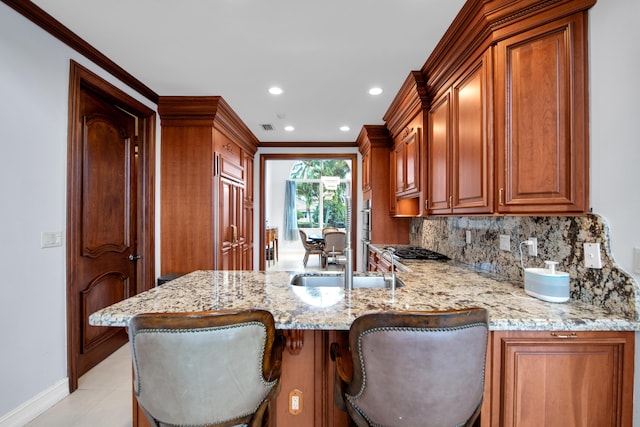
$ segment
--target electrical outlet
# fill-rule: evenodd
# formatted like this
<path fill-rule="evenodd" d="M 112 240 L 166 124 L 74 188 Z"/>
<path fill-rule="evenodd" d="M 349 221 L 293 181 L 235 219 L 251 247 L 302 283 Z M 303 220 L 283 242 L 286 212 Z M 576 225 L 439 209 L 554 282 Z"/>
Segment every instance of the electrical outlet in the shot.
<path fill-rule="evenodd" d="M 470 244 L 471 242 L 471 232 L 470 230 L 466 230 L 465 236 L 466 240 L 466 244 Z"/>
<path fill-rule="evenodd" d="M 533 244 L 528 246 L 529 256 L 538 256 L 538 245 L 537 238 L 533 237 L 529 237 L 528 240 Z"/>
<path fill-rule="evenodd" d="M 297 389 L 293 389 L 289 394 L 289 406 L 288 410 L 291 415 L 297 415 L 301 413 L 303 409 L 303 394 L 301 390 Z"/>
<path fill-rule="evenodd" d="M 505 251 L 510 251 L 510 235 L 500 235 L 499 242 L 499 249 Z"/>
<path fill-rule="evenodd" d="M 587 268 L 602 269 L 602 264 L 600 250 L 600 243 L 584 243 L 584 253 L 585 267 Z"/>

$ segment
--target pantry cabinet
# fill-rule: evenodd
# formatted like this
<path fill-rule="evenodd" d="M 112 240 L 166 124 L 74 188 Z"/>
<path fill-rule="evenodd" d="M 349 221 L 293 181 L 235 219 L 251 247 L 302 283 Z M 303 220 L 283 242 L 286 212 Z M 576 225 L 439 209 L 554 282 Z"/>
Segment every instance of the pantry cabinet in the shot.
<path fill-rule="evenodd" d="M 494 331 L 491 335 L 490 348 L 485 381 L 485 394 L 481 418 L 481 427 L 522 427 L 529 426 L 564 427 L 611 426 L 632 427 L 634 332 L 602 332 Z"/>
<path fill-rule="evenodd" d="M 253 250 L 253 199 L 252 164 L 258 143 L 255 137 L 221 97 L 161 97 L 158 104 L 162 133 L 161 156 L 160 218 L 161 254 L 161 273 L 186 273 L 201 269 L 244 269 L 252 266 Z"/>
<path fill-rule="evenodd" d="M 496 46 L 496 90 L 495 109 L 497 155 L 498 213 L 583 213 L 588 211 L 588 120 L 587 37 L 586 12 L 575 14 L 541 25 L 499 41 Z M 515 24 L 518 29 L 524 27 L 527 22 Z"/>

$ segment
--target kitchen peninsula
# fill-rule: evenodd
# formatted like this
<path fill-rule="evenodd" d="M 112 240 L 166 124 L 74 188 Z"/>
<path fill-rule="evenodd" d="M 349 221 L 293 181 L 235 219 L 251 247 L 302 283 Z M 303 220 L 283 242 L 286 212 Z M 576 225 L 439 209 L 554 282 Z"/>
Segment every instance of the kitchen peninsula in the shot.
<path fill-rule="evenodd" d="M 414 271 L 396 273 L 406 285 L 393 291 L 389 289 L 356 289 L 347 294 L 340 288 L 296 287 L 289 285 L 293 273 L 273 271 L 196 271 L 92 314 L 89 320 L 92 325 L 107 326 L 125 326 L 133 315 L 144 312 L 176 312 L 230 309 L 260 308 L 272 312 L 278 329 L 346 330 L 355 318 L 366 313 L 387 310 L 442 310 L 473 306 L 489 309 L 491 330 L 557 330 L 590 331 L 635 330 L 639 325 L 634 320 L 612 314 L 586 303 L 574 302 L 563 304 L 548 303 L 528 296 L 522 288 L 488 273 L 475 272 L 463 264 L 424 261 L 414 266 Z"/>
<path fill-rule="evenodd" d="M 227 309 L 262 308 L 273 313 L 277 327 L 287 337 L 282 388 L 273 416 L 277 426 L 344 426 L 344 415 L 333 408 L 332 396 L 333 366 L 328 357 L 328 345 L 335 340 L 344 340 L 349 326 L 356 317 L 369 312 L 388 310 L 441 310 L 480 305 L 489 310 L 491 335 L 488 348 L 485 395 L 481 426 L 518 425 L 517 419 L 531 417 L 530 411 L 538 411 L 542 425 L 574 425 L 579 418 L 603 420 L 602 425 L 631 426 L 633 390 L 633 358 L 634 332 L 640 325 L 634 319 L 615 314 L 586 303 L 573 301 L 563 304 L 548 303 L 528 296 L 521 287 L 491 274 L 474 271 L 467 265 L 455 262 L 421 261 L 396 274 L 406 284 L 394 291 L 387 289 L 356 289 L 347 293 L 341 288 L 294 287 L 288 283 L 294 273 L 246 271 L 195 271 L 166 284 L 103 309 L 89 316 L 91 325 L 124 326 L 133 315 L 143 312 L 173 312 Z M 294 390 L 305 390 L 307 417 L 288 411 L 289 393 Z M 563 402 L 571 401 L 572 410 L 551 411 L 553 396 L 562 396 Z M 545 374 L 539 378 L 531 373 L 542 367 Z M 142 416 L 135 425 L 146 425 Z M 545 422 L 553 416 L 558 424 Z M 297 373 L 287 376 L 289 368 Z M 138 414 L 134 408 L 134 423 Z"/>

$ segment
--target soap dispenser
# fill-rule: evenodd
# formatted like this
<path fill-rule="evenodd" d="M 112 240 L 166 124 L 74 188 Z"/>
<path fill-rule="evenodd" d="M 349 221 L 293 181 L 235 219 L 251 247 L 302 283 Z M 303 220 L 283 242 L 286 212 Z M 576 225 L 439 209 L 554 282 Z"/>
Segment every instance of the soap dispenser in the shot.
<path fill-rule="evenodd" d="M 546 268 L 524 268 L 524 275 L 525 293 L 545 301 L 559 303 L 569 301 L 569 274 L 565 272 L 556 271 L 557 261 L 545 261 Z"/>

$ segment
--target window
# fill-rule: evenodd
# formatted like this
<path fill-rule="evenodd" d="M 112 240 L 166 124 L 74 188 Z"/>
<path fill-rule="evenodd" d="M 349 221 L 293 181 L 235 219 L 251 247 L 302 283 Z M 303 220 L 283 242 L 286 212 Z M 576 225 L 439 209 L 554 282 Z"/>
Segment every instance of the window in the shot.
<path fill-rule="evenodd" d="M 329 226 L 344 228 L 346 211 L 345 198 L 351 179 L 351 166 L 348 160 L 339 159 L 337 160 L 302 160 L 295 163 L 291 169 L 289 178 L 295 182 L 296 193 L 296 215 L 298 228 L 323 228 Z M 338 177 L 338 187 L 332 190 L 328 181 L 321 179 L 325 177 Z"/>

